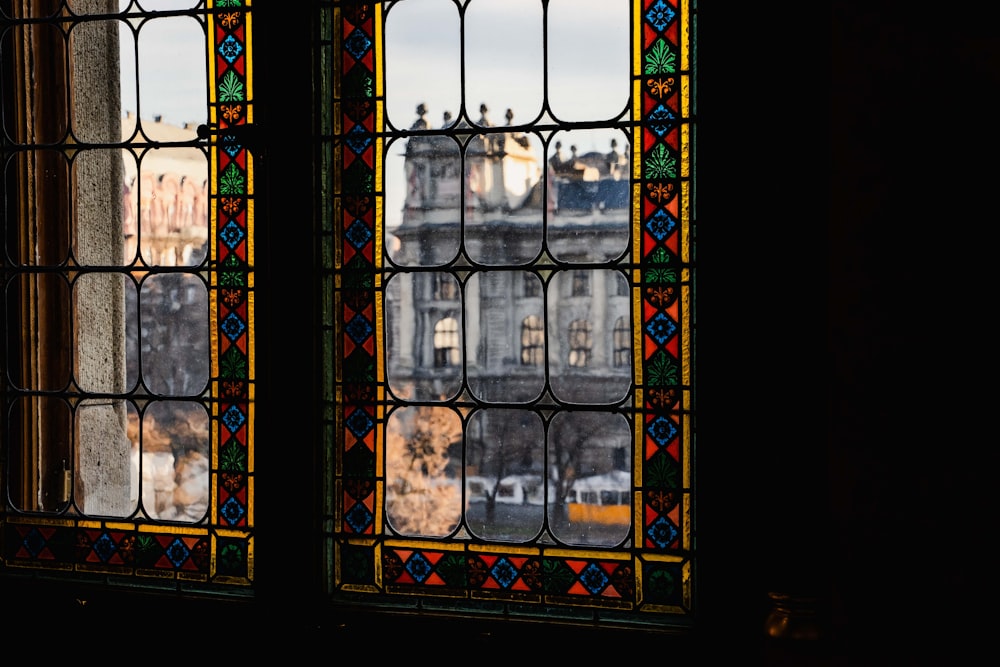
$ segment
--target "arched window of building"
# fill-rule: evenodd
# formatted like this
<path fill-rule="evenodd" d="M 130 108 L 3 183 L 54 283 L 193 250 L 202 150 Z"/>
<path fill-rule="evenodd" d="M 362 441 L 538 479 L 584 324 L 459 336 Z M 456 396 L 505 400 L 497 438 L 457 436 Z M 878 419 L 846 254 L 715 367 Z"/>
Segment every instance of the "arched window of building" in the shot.
<path fill-rule="evenodd" d="M 521 327 L 521 365 L 540 366 L 544 363 L 544 326 L 540 317 L 531 314 L 523 320 Z"/>
<path fill-rule="evenodd" d="M 569 366 L 582 368 L 588 366 L 591 358 L 593 341 L 591 323 L 587 320 L 573 320 L 569 326 L 568 332 L 569 336 L 569 343 L 568 362 Z"/>
<path fill-rule="evenodd" d="M 571 293 L 572 296 L 589 296 L 591 292 L 590 280 L 591 275 L 589 270 L 575 270 L 573 274 Z"/>
<path fill-rule="evenodd" d="M 613 332 L 613 361 L 614 367 L 619 368 L 629 367 L 631 364 L 632 342 L 631 330 L 623 316 L 616 319 Z"/>
<path fill-rule="evenodd" d="M 459 343 L 459 332 L 457 319 L 450 317 L 446 317 L 438 321 L 434 327 L 434 366 L 439 368 L 452 367 L 458 366 L 461 362 Z"/>

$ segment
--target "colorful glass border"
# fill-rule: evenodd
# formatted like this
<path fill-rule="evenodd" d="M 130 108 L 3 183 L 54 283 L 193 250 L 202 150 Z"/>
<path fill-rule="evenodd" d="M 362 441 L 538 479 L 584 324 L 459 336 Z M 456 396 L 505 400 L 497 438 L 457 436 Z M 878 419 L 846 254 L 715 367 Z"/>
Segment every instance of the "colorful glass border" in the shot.
<path fill-rule="evenodd" d="M 209 90 L 210 151 L 210 238 L 209 282 L 211 355 L 210 411 L 211 419 L 211 499 L 207 525 L 166 525 L 147 522 L 8 514 L 0 515 L 3 567 L 126 576 L 191 585 L 249 586 L 253 581 L 255 361 L 254 352 L 254 187 L 253 158 L 241 135 L 225 130 L 253 123 L 252 12 L 249 0 L 209 0 L 207 9 Z"/>
<path fill-rule="evenodd" d="M 694 612 L 693 467 L 693 383 L 692 56 L 692 0 L 632 0 L 632 35 L 633 159 L 633 292 L 635 373 L 634 545 L 623 549 L 524 547 L 423 539 L 399 539 L 382 536 L 383 455 L 378 439 L 385 411 L 384 361 L 378 339 L 381 322 L 382 131 L 384 119 L 382 68 L 382 3 L 335 3 L 326 32 L 334 112 L 326 121 L 334 139 L 326 155 L 332 204 L 324 229 L 332 246 L 324 253 L 333 269 L 324 286 L 331 308 L 323 319 L 332 339 L 326 343 L 333 417 L 326 434 L 333 450 L 327 481 L 331 492 L 327 511 L 329 590 L 333 599 L 349 604 L 384 604 L 495 613 L 598 616 L 609 621 L 661 623 L 666 617 L 683 624 Z"/>

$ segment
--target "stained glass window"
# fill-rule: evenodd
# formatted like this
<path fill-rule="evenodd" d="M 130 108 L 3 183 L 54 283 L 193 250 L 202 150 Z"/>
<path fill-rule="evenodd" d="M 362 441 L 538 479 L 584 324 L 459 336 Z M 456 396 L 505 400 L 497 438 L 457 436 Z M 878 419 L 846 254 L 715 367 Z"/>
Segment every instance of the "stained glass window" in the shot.
<path fill-rule="evenodd" d="M 71 572 L 85 579 L 117 575 L 160 586 L 168 582 L 181 589 L 248 590 L 253 580 L 254 312 L 254 162 L 241 129 L 253 123 L 252 12 L 247 0 L 37 0 L 0 5 L 3 125 L 3 312 L 7 334 L 2 360 L 2 432 L 6 465 L 0 523 L 4 567 Z"/>
<path fill-rule="evenodd" d="M 665 1 L 401 0 L 375 3 L 333 2 L 325 15 L 324 147 L 325 203 L 323 209 L 326 408 L 325 514 L 328 592 L 336 604 L 403 608 L 664 626 L 688 623 L 695 608 L 693 252 L 693 3 Z M 438 299 L 445 276 L 450 277 L 449 302 Z"/>

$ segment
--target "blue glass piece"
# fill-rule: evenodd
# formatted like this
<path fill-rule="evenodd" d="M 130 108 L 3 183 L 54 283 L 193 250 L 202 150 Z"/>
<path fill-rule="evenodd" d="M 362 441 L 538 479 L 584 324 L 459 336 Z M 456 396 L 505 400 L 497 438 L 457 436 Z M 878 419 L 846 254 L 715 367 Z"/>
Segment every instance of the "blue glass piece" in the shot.
<path fill-rule="evenodd" d="M 658 313 L 655 317 L 651 318 L 646 327 L 646 332 L 661 346 L 676 334 L 677 328 L 676 323 L 663 313 Z"/>
<path fill-rule="evenodd" d="M 179 568 L 186 561 L 190 554 L 190 551 L 186 545 L 177 537 L 165 550 L 165 554 L 174 566 Z"/>
<path fill-rule="evenodd" d="M 610 582 L 609 578 L 602 568 L 592 562 L 580 573 L 579 580 L 592 595 L 596 595 L 602 592 Z"/>
<path fill-rule="evenodd" d="M 678 430 L 675 424 L 669 419 L 663 416 L 659 416 L 650 423 L 647 429 L 649 435 L 660 447 L 664 446 L 670 442 L 676 437 Z"/>
<path fill-rule="evenodd" d="M 223 423 L 231 433 L 235 433 L 245 422 L 246 418 L 242 411 L 237 406 L 233 405 L 228 408 L 221 418 Z"/>
<path fill-rule="evenodd" d="M 220 325 L 220 329 L 227 337 L 231 341 L 237 340 L 246 330 L 246 326 L 241 318 L 234 313 L 231 313 L 225 317 Z"/>
<path fill-rule="evenodd" d="M 218 50 L 220 55 L 229 63 L 231 64 L 243 53 L 243 45 L 230 34 L 219 46 Z"/>
<path fill-rule="evenodd" d="M 660 209 L 653 214 L 646 222 L 646 228 L 649 233 L 660 242 L 675 230 L 677 224 L 676 218 L 672 214 L 667 211 Z"/>
<path fill-rule="evenodd" d="M 678 530 L 676 526 L 665 518 L 661 516 L 655 521 L 651 523 L 647 530 L 647 535 L 659 548 L 664 549 L 670 546 L 675 540 L 678 534 Z"/>
<path fill-rule="evenodd" d="M 516 580 L 518 576 L 518 570 L 507 558 L 499 558 L 489 572 L 498 583 L 505 588 L 509 588 Z"/>
<path fill-rule="evenodd" d="M 346 418 L 345 423 L 353 435 L 361 440 L 373 427 L 374 423 L 368 413 L 362 409 L 356 409 Z"/>
<path fill-rule="evenodd" d="M 433 568 L 430 562 L 421 553 L 416 552 L 406 561 L 405 568 L 410 575 L 419 583 L 423 583 L 433 572 Z"/>
<path fill-rule="evenodd" d="M 220 508 L 220 516 L 230 525 L 236 525 L 241 521 L 246 511 L 244 505 L 231 496 Z"/>
<path fill-rule="evenodd" d="M 362 344 L 373 334 L 374 330 L 369 320 L 360 314 L 356 314 L 347 324 L 345 328 L 346 332 L 356 344 Z"/>
<path fill-rule="evenodd" d="M 645 15 L 646 20 L 658 31 L 663 31 L 674 19 L 676 15 L 676 11 L 668 4 L 660 0 L 649 9 Z"/>
<path fill-rule="evenodd" d="M 345 513 L 345 520 L 355 533 L 363 533 L 372 524 L 373 516 L 366 506 L 361 503 L 357 503 Z"/>

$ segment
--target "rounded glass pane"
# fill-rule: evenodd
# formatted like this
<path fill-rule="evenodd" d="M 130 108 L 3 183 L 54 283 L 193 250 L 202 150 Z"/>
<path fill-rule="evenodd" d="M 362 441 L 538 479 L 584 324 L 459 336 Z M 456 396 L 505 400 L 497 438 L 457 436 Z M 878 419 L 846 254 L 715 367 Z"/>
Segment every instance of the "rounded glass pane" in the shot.
<path fill-rule="evenodd" d="M 392 529 L 400 535 L 430 537 L 444 537 L 456 529 L 462 514 L 461 463 L 462 423 L 456 411 L 444 407 L 405 407 L 392 412 L 387 420 L 385 441 L 386 493 L 386 516 Z"/>
<path fill-rule="evenodd" d="M 550 425 L 547 443 L 547 459 L 550 471 L 549 484 L 554 490 L 556 500 L 548 505 L 549 526 L 554 537 L 564 543 L 574 545 L 614 546 L 622 543 L 629 534 L 632 518 L 631 500 L 632 482 L 629 465 L 631 458 L 631 429 L 623 416 L 610 413 L 582 412 L 561 412 L 554 416 Z"/>
<path fill-rule="evenodd" d="M 142 381 L 152 394 L 168 396 L 187 396 L 200 395 L 207 385 L 209 374 L 209 357 L 208 302 L 206 286 L 197 276 L 180 273 L 150 275 L 142 283 L 139 294 L 139 308 L 141 332 L 140 366 Z"/>
<path fill-rule="evenodd" d="M 554 499 L 553 489 L 545 487 L 544 462 L 544 433 L 541 420 L 537 414 L 524 410 L 486 409 L 471 414 L 467 429 L 465 479 L 465 516 L 469 531 L 478 538 L 510 542 L 524 542 L 534 539 L 541 531 L 547 496 L 549 501 Z"/>

